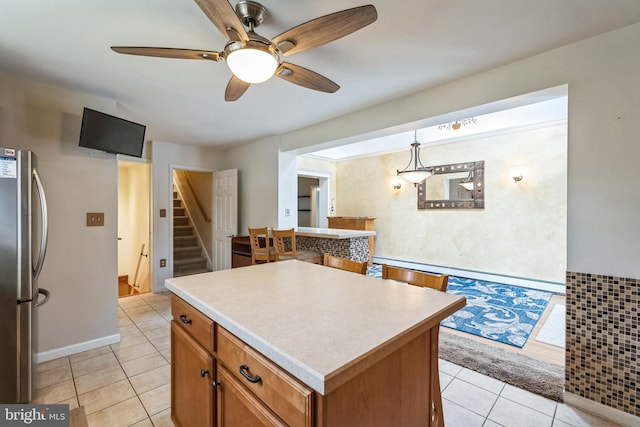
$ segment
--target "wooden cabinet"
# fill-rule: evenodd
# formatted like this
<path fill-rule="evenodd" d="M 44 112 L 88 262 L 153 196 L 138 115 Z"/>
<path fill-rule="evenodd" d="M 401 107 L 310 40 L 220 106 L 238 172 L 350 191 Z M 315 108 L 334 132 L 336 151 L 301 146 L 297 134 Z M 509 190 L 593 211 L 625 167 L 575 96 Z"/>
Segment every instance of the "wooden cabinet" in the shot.
<path fill-rule="evenodd" d="M 286 424 L 271 412 L 271 410 L 259 400 L 240 383 L 228 370 L 223 367 L 218 367 L 218 378 L 222 385 L 219 388 L 218 394 L 217 425 L 220 427 L 234 427 L 240 425 L 244 427 L 263 427 L 267 426 L 280 427 L 286 427 Z"/>
<path fill-rule="evenodd" d="M 227 367 L 232 375 L 241 383 L 243 388 L 254 395 L 289 425 L 310 427 L 313 423 L 312 416 L 313 392 L 270 361 L 224 329 L 217 326 L 218 357 L 219 363 Z"/>
<path fill-rule="evenodd" d="M 213 427 L 214 423 L 215 398 L 212 383 L 215 373 L 215 361 L 211 354 L 199 344 L 174 320 L 171 324 L 171 417 L 175 425 L 179 427 L 190 427 L 194 426 Z"/>
<path fill-rule="evenodd" d="M 181 427 L 201 426 L 206 427 L 213 427 L 215 416 L 215 398 L 213 384 L 215 380 L 214 337 L 214 322 L 180 298 L 172 294 L 171 351 L 171 416 L 176 426 Z"/>
<path fill-rule="evenodd" d="M 234 236 L 231 240 L 231 250 L 232 268 L 235 268 L 250 265 L 252 264 L 251 257 L 251 246 L 249 236 Z"/>
<path fill-rule="evenodd" d="M 313 427 L 313 392 L 277 366 L 180 298 L 172 294 L 171 351 L 171 414 L 174 424 L 179 427 L 244 426 L 290 426 Z"/>
<path fill-rule="evenodd" d="M 375 217 L 349 217 L 337 216 L 335 217 L 328 217 L 328 228 L 339 229 L 359 230 L 374 231 L 374 225 Z M 369 265 L 372 265 L 372 259 L 374 252 L 374 236 L 369 236 Z"/>
<path fill-rule="evenodd" d="M 437 379 L 437 343 L 438 327 L 401 337 L 392 347 L 370 357 L 368 366 L 350 373 L 354 366 L 346 366 L 326 380 L 324 395 L 314 391 L 253 348 L 174 295 L 172 299 L 173 320 L 171 324 L 171 414 L 176 427 L 285 427 L 352 427 L 389 426 L 418 427 L 442 425 L 441 399 Z M 209 339 L 200 331 L 209 330 Z"/>

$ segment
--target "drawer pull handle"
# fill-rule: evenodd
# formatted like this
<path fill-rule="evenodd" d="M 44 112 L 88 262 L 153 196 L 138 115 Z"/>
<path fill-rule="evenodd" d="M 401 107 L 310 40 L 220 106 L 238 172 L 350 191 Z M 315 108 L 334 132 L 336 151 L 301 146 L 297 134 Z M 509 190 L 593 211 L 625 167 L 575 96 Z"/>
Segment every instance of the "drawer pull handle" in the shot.
<path fill-rule="evenodd" d="M 247 380 L 253 383 L 257 383 L 261 381 L 261 377 L 258 375 L 252 376 L 248 373 L 249 369 L 250 368 L 246 365 L 242 365 L 241 367 L 240 365 L 239 371 Z"/>
<path fill-rule="evenodd" d="M 200 372 L 201 377 L 203 378 L 210 373 L 208 372 L 210 371 L 202 369 Z"/>
<path fill-rule="evenodd" d="M 183 314 L 179 316 L 179 317 L 183 324 L 191 324 L 192 322 L 190 318 L 189 320 L 185 314 Z"/>

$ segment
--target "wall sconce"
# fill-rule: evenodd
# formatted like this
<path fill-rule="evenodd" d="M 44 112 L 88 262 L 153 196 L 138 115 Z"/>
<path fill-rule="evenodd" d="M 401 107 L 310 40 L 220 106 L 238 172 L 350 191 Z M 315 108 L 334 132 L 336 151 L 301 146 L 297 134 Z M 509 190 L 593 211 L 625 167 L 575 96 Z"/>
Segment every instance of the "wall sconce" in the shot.
<path fill-rule="evenodd" d="M 396 180 L 392 181 L 393 190 L 400 190 L 402 185 L 400 180 Z"/>
<path fill-rule="evenodd" d="M 516 183 L 521 181 L 523 178 L 523 173 L 520 171 L 513 171 L 512 174 L 513 179 Z"/>

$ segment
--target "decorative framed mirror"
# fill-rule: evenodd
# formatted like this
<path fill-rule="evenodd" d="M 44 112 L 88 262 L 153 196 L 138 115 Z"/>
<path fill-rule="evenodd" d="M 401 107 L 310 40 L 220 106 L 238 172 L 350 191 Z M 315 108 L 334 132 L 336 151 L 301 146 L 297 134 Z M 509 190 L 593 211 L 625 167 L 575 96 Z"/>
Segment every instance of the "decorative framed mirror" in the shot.
<path fill-rule="evenodd" d="M 484 209 L 484 161 L 471 162 L 433 166 L 433 174 L 428 178 L 418 185 L 418 209 Z"/>

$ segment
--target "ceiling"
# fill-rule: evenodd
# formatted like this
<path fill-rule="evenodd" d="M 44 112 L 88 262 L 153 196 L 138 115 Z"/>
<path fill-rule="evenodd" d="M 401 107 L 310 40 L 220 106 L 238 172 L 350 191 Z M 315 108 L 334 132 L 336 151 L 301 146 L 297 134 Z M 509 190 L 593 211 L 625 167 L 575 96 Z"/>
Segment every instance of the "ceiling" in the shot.
<path fill-rule="evenodd" d="M 0 19 L 0 70 L 116 100 L 118 115 L 147 125 L 147 138 L 178 143 L 227 147 L 291 131 L 412 93 L 640 21 L 640 0 L 404 0 L 400 2 L 373 0 L 379 19 L 364 29 L 331 43 L 287 58 L 292 63 L 314 70 L 342 86 L 334 95 L 313 91 L 276 78 L 250 87 L 237 102 L 224 102 L 224 91 L 231 74 L 224 62 L 181 60 L 120 55 L 110 51 L 110 45 L 172 47 L 221 51 L 226 41 L 193 0 L 120 0 L 98 1 L 75 0 L 39 1 L 33 0 L 2 0 Z M 310 19 L 366 3 L 354 0 L 261 0 L 271 15 L 256 31 L 269 38 Z"/>
<path fill-rule="evenodd" d="M 408 131 L 402 131 L 346 144 L 338 144 L 334 147 L 310 151 L 306 156 L 334 162 L 384 154 L 404 150 L 409 151 L 411 142 L 419 142 L 421 148 L 457 142 L 553 125 L 566 122 L 568 118 L 568 99 L 565 85 L 540 92 L 518 97 L 518 101 L 521 105 L 508 107 L 509 104 L 502 102 L 484 107 L 496 110 L 482 114 L 469 116 L 460 116 L 450 121 L 440 121 L 436 124 L 416 127 Z M 541 100 L 543 93 L 546 100 Z M 453 124 L 460 124 L 457 129 Z"/>

